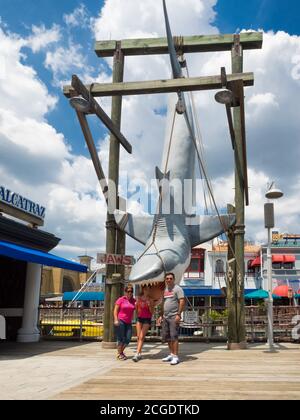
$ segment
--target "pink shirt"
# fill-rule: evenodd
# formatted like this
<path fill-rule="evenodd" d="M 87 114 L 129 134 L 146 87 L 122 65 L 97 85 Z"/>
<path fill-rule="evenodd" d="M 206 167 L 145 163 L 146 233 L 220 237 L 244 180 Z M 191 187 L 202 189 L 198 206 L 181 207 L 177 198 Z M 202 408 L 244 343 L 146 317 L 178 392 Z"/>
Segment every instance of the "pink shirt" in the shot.
<path fill-rule="evenodd" d="M 139 298 L 137 302 L 137 316 L 141 318 L 146 318 L 150 319 L 152 318 L 152 314 L 149 307 L 148 301 L 142 298 Z"/>
<path fill-rule="evenodd" d="M 132 322 L 133 314 L 134 313 L 136 300 L 133 298 L 129 299 L 125 296 L 123 296 L 116 300 L 116 305 L 119 305 L 119 308 L 118 319 L 121 320 L 126 323 L 129 324 Z"/>

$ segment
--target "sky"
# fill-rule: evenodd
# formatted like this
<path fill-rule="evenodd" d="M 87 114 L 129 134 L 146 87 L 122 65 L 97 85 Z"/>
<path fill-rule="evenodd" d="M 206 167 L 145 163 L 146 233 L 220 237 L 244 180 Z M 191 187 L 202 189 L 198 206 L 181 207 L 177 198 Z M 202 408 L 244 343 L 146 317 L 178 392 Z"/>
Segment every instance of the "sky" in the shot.
<path fill-rule="evenodd" d="M 87 253 L 92 256 L 105 249 L 105 228 L 106 208 L 75 113 L 62 93 L 62 87 L 70 82 L 72 74 L 76 74 L 86 83 L 111 81 L 112 61 L 98 58 L 94 51 L 95 40 L 120 39 L 165 36 L 161 0 L 108 0 L 104 1 L 56 0 L 0 0 L 0 163 L 0 184 L 46 207 L 45 230 L 53 233 L 62 239 L 54 253 L 70 258 Z M 263 49 L 244 52 L 244 71 L 254 71 L 255 85 L 245 89 L 246 124 L 250 205 L 246 210 L 246 239 L 258 242 L 267 240 L 263 220 L 264 195 L 268 184 L 273 180 L 284 192 L 284 197 L 275 203 L 275 225 L 281 232 L 300 233 L 299 202 L 300 176 L 299 108 L 300 72 L 300 28 L 297 21 L 300 7 L 296 0 L 251 0 L 247 2 L 234 0 L 167 0 L 171 27 L 174 35 L 187 35 L 229 33 L 258 30 L 263 32 Z M 142 205 L 135 183 L 154 178 L 154 167 L 160 165 L 166 120 L 167 95 L 124 96 L 121 131 L 133 145 L 133 155 L 121 151 L 120 174 L 121 194 L 128 196 L 126 189 L 129 184 L 130 196 L 129 209 L 133 212 L 147 211 Z M 212 181 L 217 204 L 221 209 L 234 200 L 233 159 L 224 109 L 214 101 L 214 92 L 199 92 L 194 94 L 204 147 L 208 171 Z M 124 78 L 129 81 L 170 78 L 170 65 L 166 56 L 126 57 Z M 216 75 L 223 65 L 230 74 L 230 53 L 207 53 L 186 56 L 191 76 Z M 99 155 L 106 173 L 108 164 L 108 133 L 96 117 L 88 117 Z M 137 254 L 141 248 L 135 241 L 128 240 L 127 254 Z M 110 98 L 98 101 L 109 114 Z"/>

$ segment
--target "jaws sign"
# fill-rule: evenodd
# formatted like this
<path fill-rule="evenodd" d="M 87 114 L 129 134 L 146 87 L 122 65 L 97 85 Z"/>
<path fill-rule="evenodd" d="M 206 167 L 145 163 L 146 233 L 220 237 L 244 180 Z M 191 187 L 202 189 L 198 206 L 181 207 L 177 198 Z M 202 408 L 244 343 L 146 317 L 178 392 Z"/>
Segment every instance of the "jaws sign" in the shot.
<path fill-rule="evenodd" d="M 118 254 L 110 254 L 98 253 L 97 256 L 97 263 L 109 265 L 132 265 L 134 264 L 134 260 L 133 256 L 122 255 Z"/>

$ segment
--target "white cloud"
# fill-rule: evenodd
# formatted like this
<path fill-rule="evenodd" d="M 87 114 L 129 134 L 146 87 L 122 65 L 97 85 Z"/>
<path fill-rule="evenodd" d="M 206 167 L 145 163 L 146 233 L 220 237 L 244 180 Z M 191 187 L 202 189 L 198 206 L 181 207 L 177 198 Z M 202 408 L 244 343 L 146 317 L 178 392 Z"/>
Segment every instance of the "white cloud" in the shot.
<path fill-rule="evenodd" d="M 86 26 L 88 25 L 90 20 L 89 18 L 89 14 L 85 5 L 84 4 L 80 4 L 80 6 L 75 9 L 72 13 L 68 14 L 64 14 L 63 17 L 64 21 L 68 26 L 73 27 L 82 26 L 80 27 Z"/>
<path fill-rule="evenodd" d="M 268 106 L 272 106 L 279 107 L 279 105 L 277 101 L 276 102 L 276 97 L 273 93 L 269 92 L 265 93 L 263 93 L 254 95 L 249 98 L 247 105 L 249 106 L 253 105 L 251 106 L 257 107 L 259 111 L 260 111 L 262 107 Z"/>
<path fill-rule="evenodd" d="M 44 64 L 46 68 L 50 69 L 53 73 L 54 81 L 57 86 L 61 86 L 61 77 L 70 75 L 73 72 L 83 71 L 86 72 L 90 69 L 87 63 L 87 59 L 85 55 L 81 51 L 83 46 L 74 43 L 70 40 L 68 47 L 59 46 L 59 47 L 52 51 L 47 52 Z"/>
<path fill-rule="evenodd" d="M 0 28 L 0 62 L 3 63 L 4 72 L 0 81 L 1 107 L 6 110 L 22 118 L 31 117 L 41 120 L 47 112 L 53 109 L 56 104 L 57 99 L 48 93 L 46 86 L 40 81 L 34 69 L 21 63 L 22 56 L 21 49 L 24 45 L 24 40 L 16 35 L 7 36 Z"/>
<path fill-rule="evenodd" d="M 38 52 L 43 49 L 47 48 L 50 44 L 57 43 L 61 38 L 61 34 L 59 25 L 54 24 L 51 29 L 46 29 L 44 25 L 38 26 L 32 25 L 32 35 L 26 39 L 25 45 L 31 48 L 34 53 Z"/>

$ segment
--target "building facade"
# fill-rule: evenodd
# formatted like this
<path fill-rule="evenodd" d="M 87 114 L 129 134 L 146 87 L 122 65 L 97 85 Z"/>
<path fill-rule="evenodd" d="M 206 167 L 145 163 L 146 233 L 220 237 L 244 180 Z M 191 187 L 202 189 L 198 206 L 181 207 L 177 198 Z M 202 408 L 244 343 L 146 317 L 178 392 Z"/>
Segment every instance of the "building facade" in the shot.
<path fill-rule="evenodd" d="M 222 241 L 215 245 L 211 243 L 202 244 L 196 247 L 192 251 L 192 256 L 190 265 L 186 271 L 181 282 L 181 285 L 185 291 L 185 295 L 191 299 L 193 305 L 218 306 L 222 306 L 225 304 L 227 260 L 228 244 Z M 261 250 L 260 246 L 247 243 L 245 243 L 245 288 L 246 292 L 262 288 L 262 278 L 260 264 L 258 266 L 258 259 L 260 262 L 260 254 Z"/>

